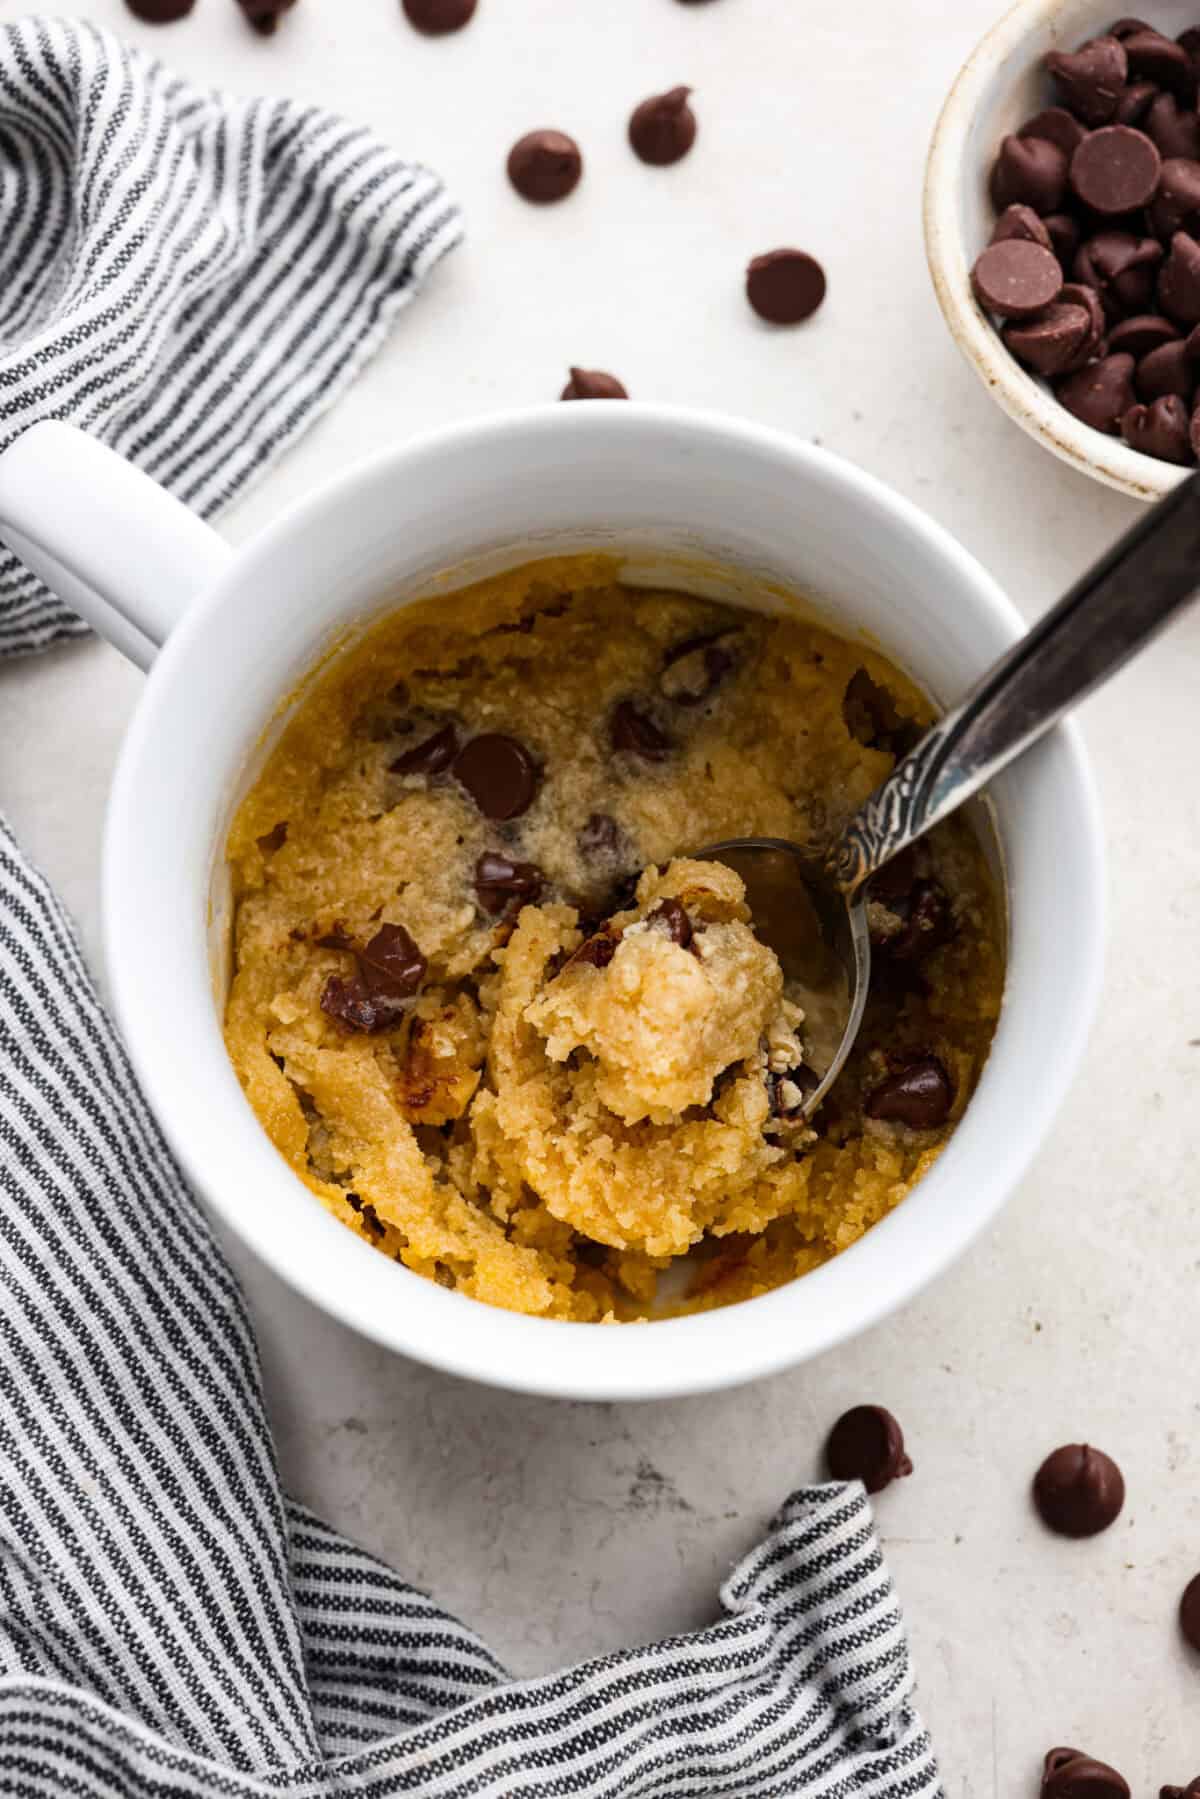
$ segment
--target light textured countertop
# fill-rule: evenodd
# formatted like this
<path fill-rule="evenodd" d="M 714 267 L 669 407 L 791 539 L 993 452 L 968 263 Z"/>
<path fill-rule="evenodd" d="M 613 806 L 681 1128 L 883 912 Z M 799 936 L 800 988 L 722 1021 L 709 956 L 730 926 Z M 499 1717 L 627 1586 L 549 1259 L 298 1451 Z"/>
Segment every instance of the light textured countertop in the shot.
<path fill-rule="evenodd" d="M 1036 1760 L 1050 1743 L 1074 1742 L 1119 1765 L 1141 1795 L 1200 1772 L 1200 1661 L 1186 1657 L 1173 1626 L 1179 1589 L 1200 1566 L 1200 1116 L 1200 613 L 1195 613 L 1089 706 L 1084 720 L 1102 786 L 1112 860 L 1108 981 L 1087 1060 L 1051 1140 L 995 1229 L 936 1287 L 875 1332 L 795 1373 L 714 1399 L 630 1407 L 555 1404 L 476 1389 L 381 1353 L 318 1313 L 236 1252 L 259 1327 L 283 1466 L 290 1488 L 469 1618 L 520 1673 L 707 1620 L 719 1578 L 789 1487 L 816 1474 L 823 1431 L 848 1402 L 883 1399 L 904 1421 L 917 1471 L 877 1508 L 911 1626 L 924 1704 L 952 1795 L 1032 1793 Z M 920 247 L 919 188 L 926 141 L 951 76 L 1004 0 L 864 0 L 838 9 L 786 1 L 482 0 L 475 25 L 456 39 L 425 41 L 406 28 L 396 0 L 301 0 L 273 42 L 252 37 L 229 0 L 200 0 L 192 20 L 160 30 L 136 24 L 118 0 L 55 7 L 126 31 L 197 80 L 294 96 L 338 108 L 439 169 L 465 205 L 469 235 L 354 390 L 224 525 L 239 540 L 351 459 L 441 422 L 553 397 L 571 360 L 616 371 L 638 397 L 737 411 L 821 442 L 894 484 L 960 537 L 1033 618 L 1137 510 L 1052 461 L 1002 416 L 958 358 L 937 314 Z M 0 670 L 0 806 L 71 905 L 96 960 L 98 847 L 109 775 L 141 677 L 93 642 Z M 1090 1544 L 1051 1540 L 1029 1512 L 1027 1480 L 1046 1449 L 1085 1435 L 1122 1461 L 1130 1495 L 1118 1527 Z M 831 287 L 820 317 L 792 334 L 760 328 L 744 308 L 740 274 L 750 254 L 793 241 L 823 258 Z M 508 144 L 542 123 L 577 133 L 589 160 L 585 184 L 565 207 L 541 212 L 515 200 L 502 177 Z M 626 150 L 623 124 L 634 101 L 681 80 L 694 84 L 702 132 L 693 156 L 676 170 L 647 171 Z"/>

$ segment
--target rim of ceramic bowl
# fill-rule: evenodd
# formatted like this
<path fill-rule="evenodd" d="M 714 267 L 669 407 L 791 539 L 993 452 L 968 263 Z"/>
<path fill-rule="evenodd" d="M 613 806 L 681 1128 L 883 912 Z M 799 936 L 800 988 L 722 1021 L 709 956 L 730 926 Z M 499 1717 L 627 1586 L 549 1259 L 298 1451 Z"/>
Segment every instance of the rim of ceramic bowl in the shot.
<path fill-rule="evenodd" d="M 1017 1004 L 1010 979 L 992 1053 L 971 1104 L 938 1160 L 911 1196 L 846 1251 L 802 1278 L 734 1307 L 616 1330 L 505 1312 L 399 1269 L 338 1222 L 296 1178 L 251 1112 L 227 1056 L 206 975 L 204 1001 L 167 986 L 177 926 L 158 917 L 153 896 L 156 822 L 164 805 L 156 747 L 188 695 L 193 647 L 212 625 L 220 638 L 236 628 L 248 581 L 263 579 L 300 527 L 334 529 L 345 500 L 359 482 L 419 483 L 422 459 L 456 449 L 501 457 L 516 433 L 544 433 L 566 445 L 581 433 L 619 450 L 633 428 L 666 445 L 707 435 L 725 453 L 781 461 L 789 477 L 849 492 L 867 529 L 878 518 L 943 567 L 937 591 L 971 607 L 984 660 L 1024 629 L 1019 614 L 992 578 L 954 538 L 900 494 L 842 459 L 779 431 L 715 414 L 621 402 L 620 406 L 528 409 L 451 426 L 365 460 L 290 508 L 239 552 L 211 592 L 188 610 L 156 660 L 119 757 L 105 832 L 102 881 L 106 960 L 115 1009 L 147 1100 L 187 1177 L 234 1235 L 287 1284 L 358 1333 L 443 1371 L 520 1393 L 585 1400 L 654 1399 L 717 1391 L 808 1361 L 901 1308 L 952 1262 L 997 1214 L 1043 1141 L 1083 1052 L 1102 973 L 1104 866 L 1101 829 L 1091 770 L 1076 726 L 1060 725 L 1029 757 L 1042 759 L 1028 827 L 1039 861 L 1072 911 L 1071 932 L 1051 946 L 1039 920 L 1022 958 L 1030 967 Z"/>
<path fill-rule="evenodd" d="M 994 74 L 1035 30 L 1051 27 L 1063 8 L 1063 0 L 1019 0 L 973 49 L 949 93 L 935 127 L 926 165 L 923 208 L 926 257 L 940 308 L 956 345 L 999 405 L 1029 436 L 1080 472 L 1142 501 L 1156 501 L 1193 472 L 1152 458 L 1080 422 L 1056 401 L 1050 390 L 1009 355 L 993 325 L 977 303 L 971 287 L 970 268 L 982 245 L 966 247 L 963 240 L 964 185 L 980 178 L 980 170 L 968 151 L 972 125 Z"/>

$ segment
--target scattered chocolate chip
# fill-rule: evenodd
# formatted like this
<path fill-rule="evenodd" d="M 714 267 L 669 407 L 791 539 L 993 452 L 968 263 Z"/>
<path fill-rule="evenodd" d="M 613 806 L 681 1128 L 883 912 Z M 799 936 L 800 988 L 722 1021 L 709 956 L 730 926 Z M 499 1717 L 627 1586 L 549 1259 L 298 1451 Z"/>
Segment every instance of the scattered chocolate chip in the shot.
<path fill-rule="evenodd" d="M 1056 83 L 1065 105 L 1083 122 L 1092 126 L 1104 125 L 1113 117 L 1120 94 L 1126 83 L 1129 67 L 1125 46 L 1111 35 L 1091 40 L 1074 53 L 1052 52 L 1045 57 L 1045 65 Z"/>
<path fill-rule="evenodd" d="M 1148 402 L 1170 395 L 1177 395 L 1183 399 L 1190 399 L 1196 384 L 1197 370 L 1184 341 L 1174 341 L 1162 345 L 1146 353 L 1138 362 L 1134 378 L 1136 391 L 1141 400 Z"/>
<path fill-rule="evenodd" d="M 476 13 L 477 0 L 402 0 L 404 12 L 410 23 L 419 31 L 427 35 L 442 35 L 458 31 L 467 25 Z"/>
<path fill-rule="evenodd" d="M 875 1405 L 861 1405 L 848 1410 L 836 1422 L 827 1441 L 825 1455 L 830 1474 L 837 1480 L 861 1480 L 868 1493 L 883 1491 L 894 1479 L 912 1474 L 912 1463 L 905 1451 L 903 1434 L 897 1419 L 885 1408 Z"/>
<path fill-rule="evenodd" d="M 992 201 L 998 211 L 1016 203 L 1028 204 L 1039 216 L 1057 211 L 1067 189 L 1068 157 L 1058 144 L 1045 139 L 1009 135 L 1002 140 L 991 175 L 990 188 Z"/>
<path fill-rule="evenodd" d="M 458 737 L 454 723 L 448 723 L 391 762 L 389 766 L 390 772 L 402 775 L 437 775 L 450 767 L 458 753 Z"/>
<path fill-rule="evenodd" d="M 572 365 L 569 372 L 570 378 L 560 393 L 560 400 L 567 401 L 628 399 L 629 395 L 623 384 L 614 376 L 604 371 L 580 368 Z"/>
<path fill-rule="evenodd" d="M 1115 124 L 1092 132 L 1077 149 L 1070 163 L 1069 178 L 1074 192 L 1092 210 L 1105 216 L 1118 216 L 1147 205 L 1157 190 L 1162 163 L 1158 149 L 1147 135 L 1127 125 Z"/>
<path fill-rule="evenodd" d="M 281 15 L 294 4 L 296 0 L 236 0 L 251 26 L 262 35 L 272 35 L 276 31 Z"/>
<path fill-rule="evenodd" d="M 516 739 L 500 733 L 484 733 L 470 740 L 457 756 L 453 765 L 454 776 L 468 792 L 484 816 L 497 821 L 509 820 L 523 814 L 533 802 L 540 784 L 540 771 L 530 751 Z"/>
<path fill-rule="evenodd" d="M 530 132 L 517 141 L 509 153 L 507 171 L 511 183 L 520 196 L 534 204 L 549 204 L 563 199 L 573 191 L 580 179 L 583 167 L 582 153 L 573 139 L 560 131 L 543 129 Z"/>
<path fill-rule="evenodd" d="M 781 325 L 789 325 L 807 320 L 820 306 L 826 294 L 826 278 L 821 266 L 811 255 L 799 250 L 782 248 L 754 257 L 747 267 L 745 286 L 748 301 L 755 313 L 766 322 Z"/>
<path fill-rule="evenodd" d="M 146 22 L 159 24 L 173 22 L 186 16 L 193 10 L 194 0 L 126 0 L 129 10 L 136 16 Z"/>
<path fill-rule="evenodd" d="M 1087 238 L 1075 256 L 1073 271 L 1075 282 L 1096 289 L 1107 315 L 1115 319 L 1152 310 L 1157 272 L 1163 257 L 1162 246 L 1152 238 L 1140 238 L 1127 231 L 1107 229 Z"/>
<path fill-rule="evenodd" d="M 1153 28 L 1125 37 L 1124 46 L 1129 79 L 1154 81 L 1159 87 L 1169 89 L 1185 100 L 1195 101 L 1197 88 L 1195 68 L 1186 48 Z"/>
<path fill-rule="evenodd" d="M 1122 418 L 1122 435 L 1130 447 L 1170 463 L 1187 464 L 1192 460 L 1188 410 L 1182 398 L 1174 393 L 1156 399 L 1149 405 L 1138 405 L 1131 408 Z"/>
<path fill-rule="evenodd" d="M 736 666 L 736 658 L 732 647 L 737 641 L 737 632 L 729 631 L 690 639 L 674 647 L 666 657 L 660 679 L 660 691 L 672 702 L 686 706 L 701 704 Z"/>
<path fill-rule="evenodd" d="M 864 1104 L 865 1115 L 871 1119 L 898 1123 L 915 1130 L 935 1130 L 947 1121 L 953 1103 L 954 1089 L 948 1073 L 940 1059 L 935 1056 L 926 1056 L 913 1061 L 885 1079 L 867 1094 Z"/>
<path fill-rule="evenodd" d="M 1082 306 L 1053 303 L 1031 321 L 1011 323 L 1004 332 L 1004 340 L 1011 353 L 1025 366 L 1046 377 L 1063 373 L 1075 366 L 1092 337 L 1091 322 L 1087 311 Z"/>
<path fill-rule="evenodd" d="M 1041 1799 L 1130 1799 L 1130 1789 L 1127 1782 L 1114 1768 L 1072 1748 L 1052 1748 L 1045 1757 L 1041 1788 Z"/>
<path fill-rule="evenodd" d="M 475 865 L 474 882 L 477 896 L 482 909 L 493 915 L 503 912 L 515 898 L 530 903 L 535 902 L 542 889 L 543 877 L 541 870 L 532 863 L 514 861 L 500 853 L 488 851 L 480 855 Z"/>
<path fill-rule="evenodd" d="M 636 107 L 629 120 L 628 134 L 631 147 L 643 162 L 658 166 L 673 164 L 687 154 L 695 140 L 697 129 L 696 117 L 688 102 L 692 90 L 686 86 L 679 86 L 661 94 L 650 97 Z"/>
<path fill-rule="evenodd" d="M 1033 1480 L 1033 1498 L 1043 1522 L 1055 1533 L 1071 1537 L 1087 1537 L 1103 1531 L 1115 1521 L 1124 1504 L 1125 1486 L 1119 1466 L 1104 1453 L 1085 1444 L 1068 1444 L 1057 1449 L 1045 1459 Z"/>
<path fill-rule="evenodd" d="M 586 861 L 616 856 L 621 842 L 621 832 L 616 820 L 610 814 L 592 813 L 577 834 L 576 842 L 579 853 Z"/>
<path fill-rule="evenodd" d="M 610 740 L 614 750 L 628 752 L 650 761 L 664 760 L 672 748 L 671 740 L 659 728 L 654 721 L 629 700 L 618 702 L 613 713 L 610 726 Z"/>
<path fill-rule="evenodd" d="M 1029 118 L 1018 130 L 1017 137 L 1040 139 L 1056 145 L 1069 158 L 1088 134 L 1086 128 L 1066 108 L 1052 107 L 1043 110 Z"/>
<path fill-rule="evenodd" d="M 1185 232 L 1179 231 L 1172 236 L 1169 251 L 1159 276 L 1157 292 L 1158 301 L 1163 312 L 1178 322 L 1190 325 L 1200 322 L 1200 242 Z"/>
<path fill-rule="evenodd" d="M 427 961 L 403 925 L 383 923 L 364 949 L 355 950 L 358 972 L 350 980 L 332 976 L 327 980 L 320 999 L 321 1009 L 346 1028 L 361 1033 L 373 1033 L 391 1028 L 397 1024 L 425 977 Z M 323 940 L 329 947 L 343 947 L 330 938 Z"/>
<path fill-rule="evenodd" d="M 1164 160 L 1195 160 L 1200 157 L 1200 121 L 1194 109 L 1181 106 L 1176 96 L 1169 92 L 1157 92 L 1148 106 L 1142 121 L 1142 128 L 1155 144 Z"/>
<path fill-rule="evenodd" d="M 1031 207 L 1021 204 L 1014 204 L 1005 208 L 996 220 L 989 243 L 994 244 L 1012 239 L 1027 240 L 1053 251 L 1054 247 L 1050 233 L 1043 221 Z"/>
<path fill-rule="evenodd" d="M 1196 1799 L 1200 1794 L 1200 1774 L 1185 1787 L 1172 1785 L 1160 1787 L 1159 1799 Z"/>
<path fill-rule="evenodd" d="M 599 933 L 586 939 L 569 959 L 568 966 L 582 963 L 600 969 L 607 967 L 611 962 L 616 952 L 618 939 L 604 933 Z"/>
<path fill-rule="evenodd" d="M 980 254 L 972 270 L 972 285 L 977 298 L 985 309 L 1004 318 L 1029 318 L 1040 312 L 1056 298 L 1063 284 L 1062 269 L 1053 252 L 1036 243 L 1018 238 L 1011 238 L 991 245 Z"/>
<path fill-rule="evenodd" d="M 1192 1579 L 1184 1590 L 1180 1603 L 1179 1616 L 1180 1628 L 1188 1644 L 1200 1653 L 1200 1573 Z"/>
<path fill-rule="evenodd" d="M 1149 221 L 1153 230 L 1162 238 L 1168 239 L 1178 230 L 1194 231 L 1200 221 L 1200 163 L 1187 157 L 1171 157 L 1163 163 L 1158 189 L 1149 211 Z"/>
<path fill-rule="evenodd" d="M 685 949 L 692 943 L 693 929 L 689 915 L 681 902 L 672 896 L 660 902 L 647 916 L 647 924 L 662 924 L 672 942 Z"/>
<path fill-rule="evenodd" d="M 1150 80 L 1127 84 L 1119 97 L 1113 118 L 1115 123 L 1130 125 L 1142 124 L 1154 100 L 1161 90 Z"/>
<path fill-rule="evenodd" d="M 1180 338 L 1179 330 L 1168 320 L 1160 314 L 1136 315 L 1118 323 L 1107 336 L 1106 352 L 1126 352 L 1139 358 Z"/>
<path fill-rule="evenodd" d="M 1061 379 L 1055 391 L 1060 402 L 1083 423 L 1108 434 L 1117 434 L 1123 416 L 1135 402 L 1132 378 L 1135 364 L 1133 357 L 1126 353 L 1104 357 Z"/>
<path fill-rule="evenodd" d="M 1046 214 L 1043 222 L 1051 241 L 1051 245 L 1065 271 L 1070 268 L 1079 246 L 1083 234 L 1077 221 L 1069 215 L 1060 213 Z"/>

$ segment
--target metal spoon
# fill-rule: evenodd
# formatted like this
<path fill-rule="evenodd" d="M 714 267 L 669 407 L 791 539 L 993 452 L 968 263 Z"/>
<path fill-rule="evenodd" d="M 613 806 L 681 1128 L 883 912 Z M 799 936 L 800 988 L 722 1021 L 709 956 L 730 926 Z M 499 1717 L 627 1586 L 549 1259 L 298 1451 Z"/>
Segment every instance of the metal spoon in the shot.
<path fill-rule="evenodd" d="M 1064 713 L 1108 679 L 1200 593 L 1200 474 L 1194 474 L 1152 509 L 925 735 L 846 825 L 821 862 L 793 843 L 765 837 L 728 840 L 695 853 L 730 864 L 743 877 L 758 934 L 778 953 L 786 977 L 801 993 L 806 1005 L 806 1045 L 820 1082 L 795 1112 L 811 1117 L 841 1071 L 859 1032 L 869 985 L 871 956 L 866 907 L 866 884 L 883 866 L 953 812 L 1052 727 Z"/>

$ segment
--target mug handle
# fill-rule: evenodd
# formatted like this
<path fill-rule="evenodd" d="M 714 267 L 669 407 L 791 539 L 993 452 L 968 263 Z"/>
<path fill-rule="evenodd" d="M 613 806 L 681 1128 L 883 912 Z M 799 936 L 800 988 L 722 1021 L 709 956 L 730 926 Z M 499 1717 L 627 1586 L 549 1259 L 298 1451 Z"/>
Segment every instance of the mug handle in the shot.
<path fill-rule="evenodd" d="M 0 455 L 0 540 L 121 653 L 145 670 L 192 599 L 215 583 L 234 553 L 224 540 L 192 511 L 122 457 L 72 425 L 50 420 L 34 424 Z"/>

